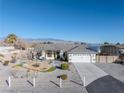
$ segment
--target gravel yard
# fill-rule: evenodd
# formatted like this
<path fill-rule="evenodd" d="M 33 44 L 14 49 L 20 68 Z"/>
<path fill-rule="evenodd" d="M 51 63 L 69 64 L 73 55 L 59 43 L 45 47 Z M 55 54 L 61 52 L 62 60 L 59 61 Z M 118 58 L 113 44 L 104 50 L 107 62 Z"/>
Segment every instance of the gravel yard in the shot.
<path fill-rule="evenodd" d="M 7 78 L 2 78 L 0 82 L 0 93 L 87 93 L 86 89 L 83 87 L 82 82 L 79 75 L 78 74 L 74 66 L 73 67 L 73 63 L 72 65 L 71 63 L 70 70 L 64 70 L 56 69 L 55 71 L 46 73 L 40 72 L 39 71 L 36 75 L 36 85 L 34 89 L 33 85 L 33 81 L 32 77 L 34 76 L 34 73 L 30 73 L 31 75 L 29 76 L 32 76 L 27 79 L 28 78 L 11 78 L 11 87 L 9 88 L 6 80 L 9 75 L 7 74 L 9 71 L 8 67 L 6 66 L 0 65 L 1 66 L 0 73 L 0 77 L 5 77 Z M 59 78 L 56 77 L 62 74 L 67 74 L 68 78 L 67 80 L 63 81 L 62 82 L 62 88 L 59 87 Z M 23 73 L 25 72 L 21 72 L 19 73 Z M 6 70 L 3 69 L 6 68 Z"/>

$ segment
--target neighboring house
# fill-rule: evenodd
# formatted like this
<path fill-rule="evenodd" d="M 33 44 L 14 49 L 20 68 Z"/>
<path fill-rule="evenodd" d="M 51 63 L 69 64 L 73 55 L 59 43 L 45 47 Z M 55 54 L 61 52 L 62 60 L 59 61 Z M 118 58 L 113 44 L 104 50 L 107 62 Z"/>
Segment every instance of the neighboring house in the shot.
<path fill-rule="evenodd" d="M 123 44 L 121 45 L 117 45 L 118 48 L 119 46 L 120 51 L 120 55 L 117 61 L 117 62 L 122 63 L 124 63 L 124 45 Z"/>
<path fill-rule="evenodd" d="M 123 54 L 124 54 L 124 45 L 118 45 L 116 46 L 120 49 L 120 53 Z"/>
<path fill-rule="evenodd" d="M 120 55 L 120 50 L 118 46 L 114 45 L 103 45 L 100 47 L 101 51 L 97 54 L 96 58 L 96 62 L 101 63 L 111 63 L 116 62 L 116 59 L 117 61 Z"/>
<path fill-rule="evenodd" d="M 77 62 L 90 63 L 95 63 L 96 61 L 96 52 L 82 45 L 79 46 L 69 51 L 68 52 L 68 61 L 71 62 Z"/>
<path fill-rule="evenodd" d="M 101 47 L 101 51 L 100 55 L 113 56 L 119 56 L 120 55 L 120 51 L 119 47 L 118 47 L 115 45 L 102 45 Z"/>

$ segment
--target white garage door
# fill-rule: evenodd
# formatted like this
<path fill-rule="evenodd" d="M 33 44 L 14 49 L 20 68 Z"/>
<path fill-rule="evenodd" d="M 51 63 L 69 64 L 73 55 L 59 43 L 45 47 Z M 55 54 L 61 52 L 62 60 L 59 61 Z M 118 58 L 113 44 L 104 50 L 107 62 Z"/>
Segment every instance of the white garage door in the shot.
<path fill-rule="evenodd" d="M 71 54 L 70 58 L 69 56 L 69 61 L 72 62 L 79 62 L 90 63 L 91 61 L 91 56 L 87 54 L 88 55 L 84 54 L 86 55 L 82 54 Z"/>

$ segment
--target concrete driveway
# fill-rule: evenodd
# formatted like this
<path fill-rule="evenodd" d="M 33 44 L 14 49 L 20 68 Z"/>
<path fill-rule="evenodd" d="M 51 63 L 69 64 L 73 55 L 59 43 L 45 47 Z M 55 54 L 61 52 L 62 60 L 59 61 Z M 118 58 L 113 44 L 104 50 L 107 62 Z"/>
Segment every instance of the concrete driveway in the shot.
<path fill-rule="evenodd" d="M 86 86 L 93 82 L 94 81 L 100 78 L 108 75 L 107 73 L 106 73 L 102 70 L 93 64 L 89 63 L 74 63 L 75 66 L 83 82 L 84 75 L 86 79 Z"/>
<path fill-rule="evenodd" d="M 119 81 L 119 79 L 123 81 L 123 79 L 116 75 L 122 75 L 122 73 L 120 73 L 120 70 L 117 70 L 117 69 L 121 69 L 122 71 L 121 72 L 123 71 L 123 69 L 119 68 L 118 67 L 120 67 L 120 66 L 117 66 L 117 68 L 116 69 L 117 71 L 116 71 L 116 74 L 115 73 L 110 73 L 114 71 L 116 66 L 115 65 L 113 66 L 113 64 L 112 65 L 106 64 L 106 65 L 103 65 L 101 64 L 101 65 L 98 65 L 97 66 L 95 64 L 86 64 L 86 63 L 74 63 L 75 67 L 77 68 L 77 70 L 79 72 L 79 74 L 82 80 L 83 80 L 84 75 L 86 77 L 86 89 L 87 89 L 88 93 L 124 93 L 124 83 L 120 81 Z M 102 69 L 104 69 L 104 71 Z M 106 71 L 105 73 L 104 71 Z M 109 73 L 109 75 L 107 73 Z M 108 65 L 106 66 L 106 65 Z M 101 67 L 99 68 L 99 67 Z M 101 68 L 103 68 L 101 69 Z M 109 65 L 109 66 L 108 66 Z M 97 67 L 98 66 L 98 67 Z M 112 71 L 113 70 L 113 71 Z M 114 77 L 115 76 L 115 77 Z M 116 77 L 116 78 L 115 78 Z"/>

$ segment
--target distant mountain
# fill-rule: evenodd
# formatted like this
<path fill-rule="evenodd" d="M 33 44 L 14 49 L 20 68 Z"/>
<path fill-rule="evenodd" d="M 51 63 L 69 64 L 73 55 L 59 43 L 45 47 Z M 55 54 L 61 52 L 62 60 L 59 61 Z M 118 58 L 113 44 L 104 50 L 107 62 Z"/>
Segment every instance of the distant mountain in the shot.
<path fill-rule="evenodd" d="M 26 40 L 28 42 L 42 42 L 40 43 L 44 42 L 48 42 L 59 43 L 64 43 L 77 44 L 87 44 L 89 46 L 95 47 L 93 46 L 97 47 L 96 46 L 98 47 L 102 44 L 98 43 L 90 43 L 79 41 L 72 41 L 59 39 L 47 38 L 43 38 L 35 39 L 30 38 L 26 39 L 23 40 Z"/>
<path fill-rule="evenodd" d="M 101 44 L 95 43 L 91 43 L 87 44 L 89 48 L 97 52 L 100 52 L 100 48 Z"/>
<path fill-rule="evenodd" d="M 47 42 L 60 43 L 75 43 L 75 41 L 70 41 L 59 39 L 47 38 L 35 39 L 28 38 L 30 39 L 25 39 L 26 41 L 31 42 Z"/>
<path fill-rule="evenodd" d="M 77 44 L 86 44 L 91 47 L 92 45 L 92 47 L 101 45 L 97 43 L 88 43 L 80 41 L 76 41 L 64 40 L 60 39 L 48 38 L 40 38 L 36 39 L 30 38 L 20 38 L 26 41 L 27 42 L 39 42 L 37 43 L 47 42 L 60 43 L 64 43 Z M 5 38 L 4 37 L 0 37 L 0 40 L 4 40 Z"/>

